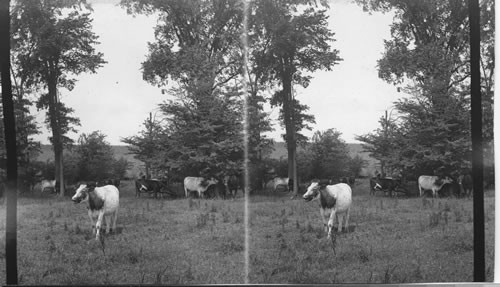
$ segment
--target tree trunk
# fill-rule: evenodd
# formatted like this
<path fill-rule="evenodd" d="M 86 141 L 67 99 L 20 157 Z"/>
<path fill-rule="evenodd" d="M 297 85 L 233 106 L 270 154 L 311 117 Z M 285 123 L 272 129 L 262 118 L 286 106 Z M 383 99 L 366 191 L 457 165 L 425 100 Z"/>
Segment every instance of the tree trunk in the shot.
<path fill-rule="evenodd" d="M 50 125 L 52 130 L 53 140 L 52 139 L 54 151 L 55 177 L 56 183 L 59 182 L 59 192 L 60 196 L 64 196 L 64 184 L 63 165 L 63 149 L 60 126 L 59 125 L 59 111 L 57 95 L 57 77 L 53 75 L 50 75 L 48 81 L 49 107 Z"/>
<path fill-rule="evenodd" d="M 283 90 L 283 100 L 284 117 L 286 133 L 288 156 L 288 177 L 293 179 L 294 183 L 294 187 L 293 196 L 297 196 L 297 191 L 296 164 L 295 159 L 296 151 L 295 132 L 295 128 L 293 118 L 294 109 L 292 97 L 292 77 L 290 73 L 285 72 L 285 76 L 282 78 Z"/>

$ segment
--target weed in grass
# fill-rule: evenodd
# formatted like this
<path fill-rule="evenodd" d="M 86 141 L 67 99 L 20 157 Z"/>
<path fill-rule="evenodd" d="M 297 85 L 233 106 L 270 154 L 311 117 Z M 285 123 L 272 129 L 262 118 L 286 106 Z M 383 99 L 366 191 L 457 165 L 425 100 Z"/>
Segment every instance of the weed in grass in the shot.
<path fill-rule="evenodd" d="M 238 216 L 236 216 L 235 219 L 235 224 L 238 224 L 242 222 L 242 219 Z"/>
<path fill-rule="evenodd" d="M 209 215 L 204 213 L 199 213 L 197 217 L 197 222 L 196 227 L 200 228 L 206 226 L 209 218 Z"/>
<path fill-rule="evenodd" d="M 187 280 L 184 282 L 189 282 L 195 279 L 195 278 L 192 271 L 192 267 L 190 263 L 188 263 L 188 268 L 184 271 L 183 278 Z"/>
<path fill-rule="evenodd" d="M 225 211 L 222 211 L 222 222 L 224 223 L 228 223 L 230 220 L 230 213 Z"/>
<path fill-rule="evenodd" d="M 288 219 L 287 217 L 283 217 L 283 218 L 279 220 L 279 224 L 282 226 L 282 230 L 284 230 L 287 223 L 288 223 Z"/>
<path fill-rule="evenodd" d="M 380 209 L 383 210 L 384 210 L 384 207 L 383 202 L 385 201 L 381 200 L 379 201 L 380 203 Z"/>
<path fill-rule="evenodd" d="M 296 228 L 300 230 L 300 226 L 301 227 L 299 222 L 297 218 L 296 223 Z"/>
<path fill-rule="evenodd" d="M 142 254 L 143 250 L 142 245 L 140 249 L 138 252 L 133 250 L 130 250 L 127 255 L 127 257 L 128 261 L 132 264 L 137 264 L 142 256 Z"/>
<path fill-rule="evenodd" d="M 155 275 L 155 280 L 154 284 L 162 284 L 162 279 L 164 274 L 167 269 L 167 267 L 166 267 L 162 270 L 158 270 Z"/>
<path fill-rule="evenodd" d="M 462 222 L 462 219 L 463 215 L 461 211 L 459 210 L 454 210 L 455 220 L 457 222 Z"/>
<path fill-rule="evenodd" d="M 216 215 L 212 213 L 210 217 L 213 225 L 215 226 L 216 224 Z"/>
<path fill-rule="evenodd" d="M 393 278 L 393 273 L 397 265 L 396 265 L 391 269 L 388 265 L 385 271 L 384 276 L 382 283 L 383 284 L 389 284 L 391 281 L 392 276 Z"/>
<path fill-rule="evenodd" d="M 429 216 L 429 227 L 433 228 L 434 227 L 438 226 L 439 224 L 440 217 L 440 213 L 436 212 L 432 212 Z"/>
<path fill-rule="evenodd" d="M 372 283 L 373 277 L 373 270 L 372 272 L 371 270 L 366 283 Z"/>
<path fill-rule="evenodd" d="M 371 256 L 372 256 L 373 252 L 372 246 L 371 245 L 369 251 L 365 246 L 361 246 L 360 250 L 358 252 L 358 257 L 362 263 L 365 263 L 369 261 Z"/>
<path fill-rule="evenodd" d="M 74 230 L 75 234 L 79 234 L 82 233 L 82 232 L 78 224 L 76 224 L 74 228 Z"/>
<path fill-rule="evenodd" d="M 244 247 L 241 243 L 236 241 L 236 240 L 225 241 L 222 247 L 223 249 L 223 254 L 227 255 L 244 251 Z"/>
<path fill-rule="evenodd" d="M 216 213 L 217 211 L 217 207 L 213 204 L 212 203 L 210 210 L 211 213 Z"/>

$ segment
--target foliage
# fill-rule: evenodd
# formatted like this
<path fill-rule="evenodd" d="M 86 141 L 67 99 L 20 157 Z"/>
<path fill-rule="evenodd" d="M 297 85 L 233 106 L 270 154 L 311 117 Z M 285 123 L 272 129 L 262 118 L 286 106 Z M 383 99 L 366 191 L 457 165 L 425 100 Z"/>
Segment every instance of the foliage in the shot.
<path fill-rule="evenodd" d="M 324 132 L 318 131 L 314 133 L 310 147 L 310 151 L 312 155 L 312 174 L 317 178 L 335 178 L 346 175 L 348 171 L 346 167 L 350 159 L 346 143 L 340 138 L 341 133 L 332 128 L 325 131 Z"/>
<path fill-rule="evenodd" d="M 128 164 L 126 160 L 122 158 L 116 161 L 113 156 L 113 151 L 109 143 L 105 140 L 106 136 L 99 131 L 95 131 L 89 134 L 84 133 L 78 138 L 78 143 L 74 148 L 75 157 L 67 162 L 73 162 L 73 168 L 69 169 L 77 173 L 74 177 L 74 181 L 85 180 L 97 181 L 112 178 L 122 178 L 126 170 Z"/>
<path fill-rule="evenodd" d="M 146 167 L 146 177 L 149 178 L 151 166 L 155 160 L 157 156 L 157 152 L 160 148 L 160 140 L 162 132 L 162 128 L 159 121 L 154 117 L 150 113 L 150 117 L 146 119 L 143 123 L 144 129 L 138 133 L 139 135 L 123 138 L 121 141 L 131 146 L 129 147 L 130 153 L 135 154 L 135 158 L 145 163 Z"/>
<path fill-rule="evenodd" d="M 63 135 L 72 129 L 71 124 L 78 124 L 78 120 L 70 116 L 72 110 L 60 102 L 60 88 L 65 88 L 70 91 L 74 88 L 76 81 L 76 76 L 85 72 L 94 72 L 105 63 L 102 53 L 95 52 L 94 45 L 98 44 L 97 37 L 92 31 L 90 12 L 91 8 L 84 0 L 71 0 L 69 1 L 15 1 L 12 10 L 11 17 L 13 61 L 17 70 L 17 76 L 25 88 L 41 94 L 37 102 L 37 107 L 47 109 L 47 120 L 53 135 L 51 140 L 54 148 L 55 158 L 55 172 L 57 180 L 63 181 L 63 146 L 72 140 Z M 64 195 L 64 185 L 61 185 L 60 195 Z"/>
<path fill-rule="evenodd" d="M 385 42 L 385 52 L 382 58 L 378 61 L 379 77 L 390 83 L 406 86 L 402 89 L 410 95 L 395 102 L 394 106 L 399 116 L 397 122 L 391 123 L 381 122 L 381 128 L 372 133 L 358 137 L 372 155 L 391 168 L 413 175 L 419 174 L 448 173 L 470 168 L 471 155 L 470 130 L 470 92 L 469 35 L 468 9 L 465 1 L 422 1 L 358 0 L 366 11 L 395 11 L 395 20 L 391 26 L 391 39 Z M 492 94 L 494 66 L 493 40 L 494 28 L 494 9 L 493 1 L 481 1 L 482 23 L 481 64 L 484 117 L 484 133 L 486 142 L 492 138 Z"/>
<path fill-rule="evenodd" d="M 253 39 L 264 39 L 264 41 L 256 41 L 257 45 L 252 52 L 253 65 L 255 65 L 262 81 L 272 83 L 278 81 L 281 85 L 281 89 L 274 93 L 272 101 L 282 106 L 282 118 L 285 127 L 288 152 L 288 176 L 293 178 L 297 163 L 296 158 L 296 143 L 298 139 L 303 140 L 295 135 L 297 128 L 306 126 L 304 117 L 311 117 L 302 113 L 295 115 L 297 106 L 300 111 L 305 111 L 305 107 L 301 108 L 293 99 L 293 85 L 298 84 L 306 88 L 311 78 L 308 73 L 321 69 L 329 70 L 340 60 L 337 50 L 330 48 L 334 33 L 329 30 L 327 21 L 326 8 L 328 8 L 326 1 L 306 1 L 294 0 L 274 1 L 257 0 L 249 2 L 251 19 L 249 33 L 253 34 Z"/>
<path fill-rule="evenodd" d="M 166 131 L 161 138 L 160 156 L 157 156 L 156 166 L 162 167 L 170 172 L 174 172 L 179 176 L 212 176 L 219 177 L 230 172 L 241 170 L 243 157 L 243 143 L 241 119 L 241 114 L 237 111 L 241 110 L 241 102 L 232 96 L 216 96 L 209 100 L 203 98 L 197 101 L 178 95 L 176 101 L 171 100 L 159 105 L 166 121 Z"/>
<path fill-rule="evenodd" d="M 168 100 L 159 105 L 164 118 L 163 131 L 156 146 L 158 154 L 151 165 L 167 171 L 171 177 L 180 178 L 187 175 L 196 176 L 211 176 L 220 177 L 228 171 L 241 169 L 243 157 L 243 149 L 241 117 L 242 103 L 238 85 L 235 80 L 241 73 L 240 65 L 241 59 L 240 39 L 242 15 L 241 3 L 232 3 L 223 0 L 215 1 L 169 1 L 125 0 L 120 3 L 132 13 L 159 13 L 160 19 L 155 29 L 155 42 L 149 44 L 149 53 L 143 65 L 143 76 L 146 81 L 159 86 L 165 86 L 169 80 L 175 81 L 174 87 L 169 90 L 176 100 Z"/>
<path fill-rule="evenodd" d="M 305 113 L 310 109 L 307 105 L 300 104 L 297 99 L 293 99 L 294 113 L 294 123 L 295 129 L 296 143 L 303 146 L 308 142 L 308 138 L 300 132 L 305 129 L 308 130 L 312 130 L 312 127 L 308 124 L 316 124 L 314 115 L 309 114 Z M 282 126 L 284 126 L 284 119 L 285 115 L 283 110 L 280 110 L 280 114 L 278 118 Z M 287 138 L 286 134 L 282 134 L 283 138 L 287 143 Z M 270 103 L 276 105 L 276 102 L 272 100 Z"/>

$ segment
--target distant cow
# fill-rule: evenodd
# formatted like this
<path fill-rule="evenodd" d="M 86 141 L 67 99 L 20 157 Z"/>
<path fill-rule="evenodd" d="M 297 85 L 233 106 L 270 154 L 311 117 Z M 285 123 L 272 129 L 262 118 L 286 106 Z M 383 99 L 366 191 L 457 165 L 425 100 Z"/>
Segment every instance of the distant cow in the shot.
<path fill-rule="evenodd" d="M 444 184 L 451 183 L 453 182 L 453 180 L 447 176 L 443 178 L 436 176 L 421 175 L 418 179 L 418 182 L 420 197 L 423 195 L 423 191 L 426 190 L 431 190 L 434 198 L 437 197 L 437 192 L 441 189 Z"/>
<path fill-rule="evenodd" d="M 352 201 L 352 191 L 349 185 L 344 183 L 341 183 L 333 185 L 326 185 L 326 183 L 312 182 L 303 196 L 304 200 L 309 201 L 315 199 L 319 199 L 320 205 L 320 212 L 328 237 L 331 238 L 331 234 L 335 217 L 337 216 L 339 225 L 338 226 L 338 232 L 342 232 L 342 222 L 345 214 L 345 228 L 347 232 L 348 227 L 349 213 Z"/>
<path fill-rule="evenodd" d="M 118 188 L 119 188 L 120 184 L 120 179 L 105 179 L 107 180 L 102 180 L 97 182 L 97 187 L 108 185 L 113 185 Z"/>
<path fill-rule="evenodd" d="M 396 190 L 400 187 L 401 183 L 402 182 L 398 179 L 389 178 L 375 177 L 371 177 L 370 182 L 371 194 L 374 195 L 376 191 L 380 191 L 389 192 L 390 197 L 391 196 L 395 195 Z"/>
<path fill-rule="evenodd" d="M 56 190 L 56 180 L 42 180 L 40 186 L 41 184 L 41 192 L 44 193 L 46 189 L 51 189 L 51 192 L 55 192 Z"/>
<path fill-rule="evenodd" d="M 94 233 L 94 217 L 97 217 L 97 221 L 95 225 L 96 239 L 97 241 L 100 236 L 100 229 L 102 225 L 103 216 L 106 222 L 106 233 L 110 233 L 111 223 L 112 221 L 112 230 L 116 230 L 116 223 L 119 204 L 119 191 L 114 185 L 108 185 L 101 187 L 97 187 L 92 184 L 81 184 L 76 191 L 75 195 L 72 197 L 72 201 L 76 204 L 82 202 L 88 201 L 88 215 L 91 221 L 92 229 Z"/>
<path fill-rule="evenodd" d="M 214 185 L 218 183 L 218 180 L 211 178 L 213 179 L 208 179 L 208 180 L 202 177 L 186 177 L 184 180 L 184 188 L 186 197 L 188 197 L 191 191 L 192 192 L 197 192 L 198 196 L 201 198 L 205 197 L 204 196 L 205 191 L 209 188 L 210 185 Z"/>
<path fill-rule="evenodd" d="M 226 176 L 224 179 L 224 183 L 227 189 L 227 192 L 229 196 L 232 196 L 232 198 L 235 198 L 238 190 L 241 186 L 242 189 L 240 178 L 238 176 L 234 175 L 229 175 L 231 176 Z"/>
<path fill-rule="evenodd" d="M 155 197 L 156 198 L 158 194 L 162 192 L 162 188 L 164 188 L 164 184 L 161 181 L 153 179 L 142 179 L 142 178 L 135 181 L 136 193 L 136 197 L 140 197 L 140 193 L 154 193 Z"/>
<path fill-rule="evenodd" d="M 471 195 L 472 195 L 472 191 L 473 183 L 472 178 L 470 174 L 463 174 L 459 176 L 458 180 L 458 184 L 460 185 L 464 192 L 464 195 L 468 197 Z"/>
<path fill-rule="evenodd" d="M 284 186 L 288 191 L 289 183 L 289 179 L 287 178 L 283 178 L 277 177 L 273 179 L 273 192 L 276 192 L 279 187 L 282 186 Z"/>

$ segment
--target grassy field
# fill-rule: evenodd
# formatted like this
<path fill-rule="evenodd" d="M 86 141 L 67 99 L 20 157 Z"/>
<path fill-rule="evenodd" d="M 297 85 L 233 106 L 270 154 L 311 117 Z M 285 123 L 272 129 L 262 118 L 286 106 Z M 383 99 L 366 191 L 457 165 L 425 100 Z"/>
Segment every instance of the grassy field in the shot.
<path fill-rule="evenodd" d="M 120 189 L 121 199 L 116 233 L 104 236 L 103 244 L 91 236 L 85 205 L 74 205 L 69 198 L 43 197 L 37 196 L 20 198 L 18 205 L 18 264 L 20 284 L 149 284 L 244 283 L 245 273 L 245 249 L 244 202 L 241 192 L 236 200 L 155 199 L 145 196 L 135 199 L 132 182 L 123 182 Z M 327 240 L 320 221 L 318 203 L 290 199 L 286 193 L 253 195 L 250 200 L 249 283 L 352 283 L 457 282 L 472 281 L 473 257 L 472 200 L 451 198 L 436 199 L 406 198 L 389 198 L 382 195 L 369 196 L 367 181 L 362 181 L 353 188 L 353 203 L 348 232 L 337 234 L 334 249 L 331 241 Z M 494 191 L 488 191 L 485 196 L 487 281 L 493 280 L 494 221 Z M 0 205 L 0 258 L 4 259 L 5 225 L 5 204 Z M 0 282 L 5 282 L 5 260 L 0 261 Z"/>

